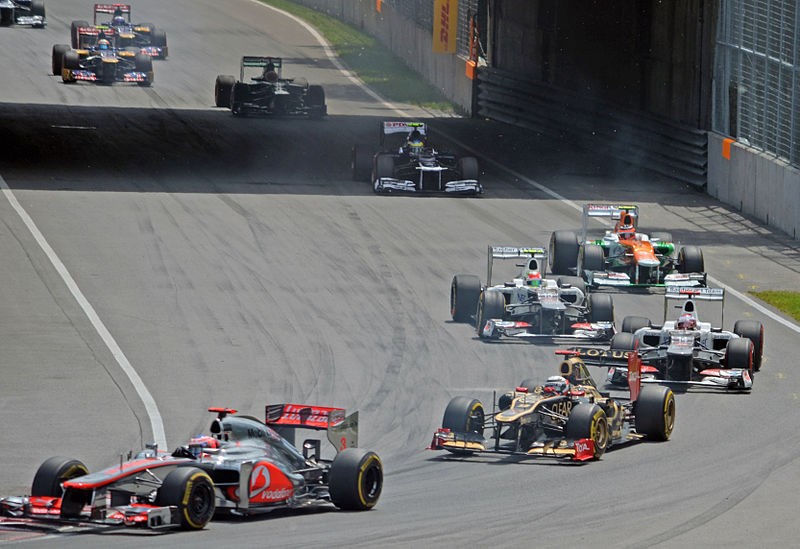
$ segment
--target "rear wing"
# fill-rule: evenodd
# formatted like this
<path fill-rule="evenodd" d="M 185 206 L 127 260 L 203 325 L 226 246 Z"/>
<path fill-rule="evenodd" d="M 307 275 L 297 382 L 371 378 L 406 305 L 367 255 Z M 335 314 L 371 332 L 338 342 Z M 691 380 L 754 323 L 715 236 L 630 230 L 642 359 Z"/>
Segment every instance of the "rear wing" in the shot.
<path fill-rule="evenodd" d="M 115 3 L 113 4 L 94 4 L 94 22 L 97 23 L 97 18 L 98 14 L 109 14 L 113 15 L 118 13 L 126 17 L 126 18 L 130 23 L 131 15 L 131 5 Z"/>
<path fill-rule="evenodd" d="M 265 413 L 265 423 L 283 434 L 287 433 L 286 439 L 293 441 L 294 430 L 300 429 L 323 430 L 327 431 L 327 439 L 335 447 L 338 452 L 346 448 L 358 446 L 358 411 L 346 416 L 346 409 L 299 404 L 275 404 L 266 406 Z"/>
<path fill-rule="evenodd" d="M 670 315 L 671 309 L 683 309 L 685 302 L 690 299 L 694 301 L 717 302 L 721 303 L 720 310 L 720 324 L 718 328 L 724 327 L 724 306 L 725 292 L 724 288 L 698 287 L 669 287 L 668 285 L 664 298 L 664 322 L 677 315 Z M 672 305 L 676 302 L 681 302 L 681 305 Z"/>
<path fill-rule="evenodd" d="M 427 125 L 422 122 L 390 121 L 384 121 L 381 123 L 380 140 L 380 144 L 383 145 L 386 135 L 396 134 L 400 133 L 405 134 L 409 134 L 416 129 L 421 135 L 427 135 Z"/>
<path fill-rule="evenodd" d="M 588 220 L 591 218 L 605 218 L 615 220 L 619 220 L 624 213 L 630 214 L 635 227 L 638 227 L 639 209 L 637 205 L 629 204 L 588 203 L 583 205 L 582 228 L 582 240 L 585 240 L 588 230 Z"/>
<path fill-rule="evenodd" d="M 78 33 L 78 49 L 94 47 L 100 38 L 105 38 L 110 40 L 115 48 L 116 46 L 116 32 L 114 28 L 100 28 L 89 26 L 91 27 L 79 27 L 77 31 Z"/>
<path fill-rule="evenodd" d="M 491 286 L 493 265 L 494 259 L 511 259 L 524 258 L 522 259 L 535 258 L 539 262 L 540 272 L 544 278 L 547 262 L 547 253 L 545 249 L 540 247 L 522 247 L 498 246 L 488 245 L 488 252 L 487 286 Z"/>
<path fill-rule="evenodd" d="M 258 68 L 262 70 L 271 64 L 274 70 L 278 75 L 280 77 L 282 69 L 282 58 L 278 57 L 264 56 L 243 56 L 241 60 L 240 69 L 240 81 L 244 81 L 244 77 L 245 69 L 250 68 Z"/>

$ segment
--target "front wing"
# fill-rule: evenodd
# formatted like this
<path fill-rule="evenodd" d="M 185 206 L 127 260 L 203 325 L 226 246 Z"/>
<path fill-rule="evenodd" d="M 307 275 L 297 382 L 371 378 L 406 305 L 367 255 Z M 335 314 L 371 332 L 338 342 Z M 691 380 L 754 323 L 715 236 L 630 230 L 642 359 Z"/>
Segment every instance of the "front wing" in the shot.
<path fill-rule="evenodd" d="M 485 339 L 498 339 L 502 337 L 510 337 L 522 339 L 539 340 L 545 339 L 550 340 L 556 339 L 588 341 L 609 341 L 615 332 L 613 325 L 609 322 L 587 323 L 579 323 L 571 325 L 569 333 L 557 334 L 534 333 L 530 331 L 533 327 L 530 323 L 523 321 L 518 321 L 494 319 L 488 319 L 480 331 L 480 336 Z"/>
<path fill-rule="evenodd" d="M 588 461 L 594 459 L 595 448 L 593 439 L 581 439 L 570 441 L 565 439 L 553 440 L 534 444 L 525 452 L 519 452 L 488 446 L 486 440 L 476 433 L 457 433 L 445 428 L 440 428 L 434 434 L 429 450 L 445 450 L 457 453 L 478 453 L 516 455 L 534 457 L 561 459 L 580 462 Z"/>

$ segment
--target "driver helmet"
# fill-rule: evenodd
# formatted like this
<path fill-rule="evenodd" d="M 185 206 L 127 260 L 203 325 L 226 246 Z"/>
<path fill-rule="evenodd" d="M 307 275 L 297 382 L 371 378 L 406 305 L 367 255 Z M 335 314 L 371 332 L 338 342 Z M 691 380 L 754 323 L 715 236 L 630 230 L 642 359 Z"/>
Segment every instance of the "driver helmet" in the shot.
<path fill-rule="evenodd" d="M 113 17 L 112 22 L 112 26 L 121 26 L 126 25 L 126 21 L 124 17 L 121 15 L 117 15 Z"/>
<path fill-rule="evenodd" d="M 568 394 L 570 390 L 570 383 L 564 376 L 549 376 L 545 384 L 543 390 L 545 393 L 562 395 Z"/>
<path fill-rule="evenodd" d="M 409 135 L 407 141 L 407 145 L 412 151 L 421 149 L 425 145 L 424 140 L 422 134 L 418 130 L 414 129 Z"/>
<path fill-rule="evenodd" d="M 208 448 L 216 449 L 220 447 L 220 444 L 218 440 L 210 436 L 204 435 L 198 435 L 191 438 L 189 442 L 189 450 L 196 458 L 203 454 L 203 449 Z"/>
<path fill-rule="evenodd" d="M 676 325 L 678 329 L 683 330 L 695 330 L 697 327 L 697 323 L 695 318 L 691 314 L 685 313 L 679 317 Z"/>
<path fill-rule="evenodd" d="M 542 277 L 540 272 L 536 271 L 529 271 L 526 276 L 525 282 L 527 286 L 533 287 L 537 287 L 541 286 L 542 282 Z"/>
<path fill-rule="evenodd" d="M 632 228 L 628 229 L 621 229 L 618 233 L 619 239 L 622 240 L 630 240 L 635 239 L 635 230 Z"/>
<path fill-rule="evenodd" d="M 110 49 L 111 45 L 109 40 L 104 38 L 101 38 L 97 43 L 97 48 L 100 50 L 106 50 Z"/>

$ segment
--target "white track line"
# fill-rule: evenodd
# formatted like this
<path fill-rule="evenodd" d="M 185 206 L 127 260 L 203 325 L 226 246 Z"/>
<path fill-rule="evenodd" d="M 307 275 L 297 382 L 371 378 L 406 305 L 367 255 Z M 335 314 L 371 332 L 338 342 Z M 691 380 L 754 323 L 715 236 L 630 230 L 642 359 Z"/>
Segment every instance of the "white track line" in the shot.
<path fill-rule="evenodd" d="M 129 361 L 92 306 L 81 291 L 61 260 L 56 254 L 25 209 L 20 205 L 15 196 L 2 177 L 0 175 L 0 188 L 11 206 L 17 213 L 64 282 L 100 337 L 106 345 L 123 371 L 128 377 L 142 401 L 149 417 L 154 440 L 162 450 L 167 448 L 163 421 L 155 401 L 140 377 Z"/>

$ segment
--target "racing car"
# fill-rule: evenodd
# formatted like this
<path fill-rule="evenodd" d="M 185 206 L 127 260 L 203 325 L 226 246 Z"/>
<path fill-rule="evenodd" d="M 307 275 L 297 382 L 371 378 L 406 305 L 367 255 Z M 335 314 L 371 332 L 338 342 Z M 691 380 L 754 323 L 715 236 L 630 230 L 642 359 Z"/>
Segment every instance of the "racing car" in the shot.
<path fill-rule="evenodd" d="M 157 28 L 151 23 L 139 23 L 135 24 L 131 22 L 131 6 L 127 4 L 95 4 L 93 22 L 91 26 L 88 21 L 82 20 L 71 21 L 71 41 L 72 48 L 79 49 L 81 29 L 93 28 L 108 34 L 116 34 L 118 38 L 117 45 L 121 48 L 137 48 L 139 52 L 143 53 L 157 59 L 166 59 L 168 52 L 166 32 Z M 105 15 L 111 15 L 112 19 L 105 21 L 99 19 Z"/>
<path fill-rule="evenodd" d="M 52 51 L 52 71 L 54 75 L 61 75 L 63 83 L 71 83 L 85 81 L 108 85 L 118 82 L 136 83 L 140 86 L 150 86 L 154 80 L 154 74 L 152 66 L 152 57 L 139 51 L 138 48 L 118 48 L 117 43 L 118 36 L 112 29 L 102 30 L 92 27 L 81 27 L 79 37 L 79 49 L 73 49 L 67 44 L 54 44 Z"/>
<path fill-rule="evenodd" d="M 239 81 L 233 75 L 218 75 L 215 82 L 215 106 L 229 108 L 234 115 L 260 114 L 265 115 L 297 115 L 306 116 L 311 119 L 322 119 L 327 113 L 324 89 L 319 85 L 311 85 L 304 79 L 286 78 L 282 77 L 283 59 L 279 57 L 245 56 L 241 60 Z M 258 73 L 251 76 L 254 70 Z M 251 77 L 246 80 L 246 74 Z"/>
<path fill-rule="evenodd" d="M 0 0 L 0 26 L 23 25 L 29 25 L 35 28 L 43 28 L 46 26 L 45 7 L 43 0 Z"/>
<path fill-rule="evenodd" d="M 582 227 L 580 238 L 574 231 L 564 230 L 555 231 L 551 236 L 549 246 L 551 271 L 557 274 L 576 274 L 584 279 L 592 287 L 630 288 L 675 286 L 698 287 L 707 286 L 702 250 L 696 246 L 684 246 L 677 250 L 671 234 L 666 232 L 654 232 L 649 235 L 638 231 L 639 210 L 637 205 L 621 204 L 601 204 L 593 203 L 583 205 Z M 588 236 L 588 220 L 607 217 L 616 221 L 614 229 L 605 231 L 602 236 Z"/>
<path fill-rule="evenodd" d="M 441 428 L 435 432 L 429 449 L 446 451 L 461 456 L 477 453 L 509 454 L 530 457 L 546 457 L 581 462 L 600 459 L 608 447 L 642 439 L 668 441 L 673 429 L 675 418 L 675 398 L 670 388 L 661 386 L 640 386 L 638 376 L 634 375 L 641 366 L 635 353 L 630 356 L 630 399 L 615 398 L 600 392 L 581 358 L 569 351 L 556 351 L 565 357 L 560 364 L 559 375 L 549 377 L 543 386 L 526 379 L 513 390 L 494 397 L 492 410 L 488 414 L 480 400 L 463 396 L 453 397 L 445 410 Z M 487 439 L 484 433 L 487 429 L 490 433 Z"/>
<path fill-rule="evenodd" d="M 169 454 L 152 445 L 128 459 L 101 471 L 90 473 L 85 465 L 76 459 L 57 456 L 44 461 L 34 476 L 30 495 L 0 498 L 0 525 L 26 526 L 58 530 L 137 527 L 154 530 L 175 529 L 200 530 L 217 514 L 249 515 L 284 508 L 295 508 L 331 503 L 342 510 L 369 510 L 377 503 L 383 484 L 382 462 L 376 453 L 357 448 L 358 411 L 346 417 L 345 409 L 293 404 L 266 405 L 266 420 L 262 421 L 227 408 L 208 408 L 217 415 L 211 424 L 209 434 L 196 436 Z M 295 429 L 327 430 L 327 438 L 338 452 L 332 460 L 322 458 L 320 439 L 306 439 L 300 452 L 291 441 Z"/>
<path fill-rule="evenodd" d="M 609 341 L 615 332 L 613 300 L 609 294 L 590 294 L 583 280 L 577 277 L 562 276 L 555 279 L 546 278 L 547 253 L 542 247 L 520 247 L 488 246 L 487 283 L 483 286 L 478 275 L 458 274 L 453 277 L 450 290 L 451 318 L 457 322 L 469 322 L 473 315 L 479 339 L 496 340 L 502 336 L 535 339 L 584 339 L 598 341 Z M 514 259 L 521 270 L 511 281 L 492 285 L 494 260 L 504 260 Z"/>
<path fill-rule="evenodd" d="M 477 159 L 473 157 L 458 157 L 452 153 L 438 150 L 427 142 L 428 128 L 424 122 L 384 121 L 380 127 L 380 146 L 378 150 L 370 145 L 355 145 L 352 150 L 353 180 L 370 180 L 376 193 L 387 193 L 400 192 L 415 193 L 427 191 L 454 194 L 479 195 L 484 191 L 479 181 L 479 168 Z"/>
<path fill-rule="evenodd" d="M 693 387 L 739 391 L 750 391 L 753 385 L 753 373 L 761 369 L 764 341 L 764 326 L 759 320 L 736 320 L 732 332 L 721 329 L 724 318 L 724 288 L 677 288 L 665 293 L 665 314 L 662 326 L 654 326 L 648 318 L 635 316 L 623 318 L 622 331 L 612 338 L 609 349 L 576 348 L 586 362 L 594 365 L 609 366 L 608 383 L 625 386 L 627 371 L 622 366 L 630 353 L 637 353 L 643 361 L 642 376 L 645 383 L 660 383 L 684 390 Z M 698 305 L 703 302 L 709 310 L 711 303 L 720 303 L 720 324 L 716 326 L 699 318 Z M 679 309 L 677 320 L 667 320 L 672 309 Z"/>

